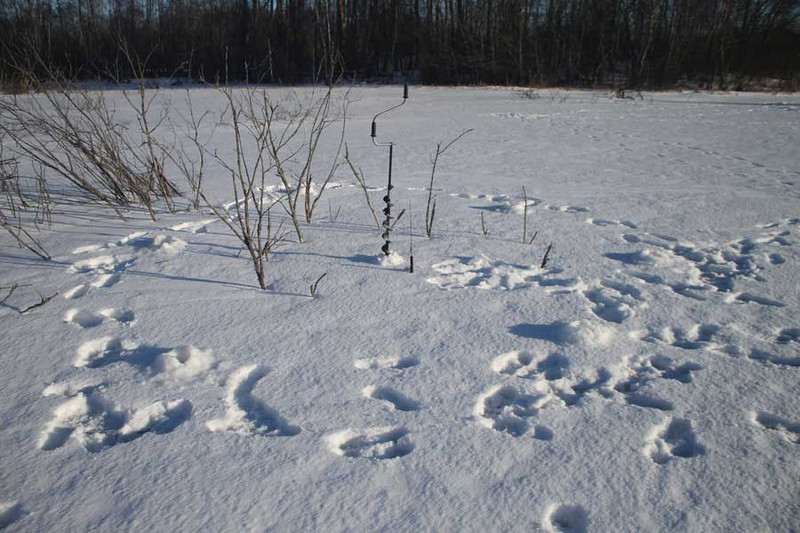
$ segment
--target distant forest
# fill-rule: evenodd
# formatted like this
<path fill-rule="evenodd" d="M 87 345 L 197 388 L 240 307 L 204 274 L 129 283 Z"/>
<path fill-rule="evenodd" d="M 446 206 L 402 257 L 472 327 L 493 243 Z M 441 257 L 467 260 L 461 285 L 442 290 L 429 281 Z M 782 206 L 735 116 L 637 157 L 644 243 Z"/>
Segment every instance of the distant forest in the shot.
<path fill-rule="evenodd" d="M 29 56 L 35 51 L 48 63 L 70 70 L 77 78 L 96 78 L 121 65 L 119 43 L 124 42 L 138 57 L 147 57 L 147 75 L 216 78 L 251 82 L 294 83 L 330 79 L 335 71 L 362 81 L 410 81 L 435 84 L 492 84 L 538 86 L 607 86 L 633 88 L 685 86 L 737 88 L 774 79 L 780 88 L 797 88 L 800 84 L 800 0 L 45 0 L 0 0 L 0 39 L 3 57 Z M 13 77 L 13 70 L 5 60 L 0 68 L 5 81 Z"/>

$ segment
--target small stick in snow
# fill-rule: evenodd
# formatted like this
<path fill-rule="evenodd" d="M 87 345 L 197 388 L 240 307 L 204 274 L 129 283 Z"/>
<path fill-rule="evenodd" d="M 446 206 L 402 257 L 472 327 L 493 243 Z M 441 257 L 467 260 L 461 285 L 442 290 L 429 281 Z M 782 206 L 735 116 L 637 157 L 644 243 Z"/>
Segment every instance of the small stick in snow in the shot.
<path fill-rule="evenodd" d="M 328 199 L 329 215 L 329 220 L 331 223 L 335 223 L 338 219 L 339 213 L 340 215 L 341 206 L 338 207 L 336 213 L 334 214 L 332 209 L 332 205 L 330 199 Z"/>
<path fill-rule="evenodd" d="M 414 272 L 414 267 L 413 244 L 412 219 L 410 212 L 410 200 L 408 207 L 409 215 L 409 253 L 410 261 L 409 272 L 413 274 Z"/>
<path fill-rule="evenodd" d="M 34 309 L 44 306 L 56 296 L 60 293 L 58 291 L 52 295 L 48 297 L 41 297 L 41 301 L 26 308 L 20 311 L 20 314 L 24 314 Z"/>
<path fill-rule="evenodd" d="M 481 222 L 482 233 L 485 237 L 489 235 L 489 230 L 486 228 L 483 211 L 482 210 L 480 214 Z"/>
<path fill-rule="evenodd" d="M 394 229 L 394 227 L 399 221 L 402 217 L 406 211 L 404 208 L 399 214 L 394 221 L 391 226 L 392 229 Z"/>
<path fill-rule="evenodd" d="M 545 254 L 541 263 L 540 268 L 545 269 L 549 260 L 549 255 L 553 246 L 553 243 L 551 242 L 546 250 Z"/>
<path fill-rule="evenodd" d="M 27 286 L 29 285 L 20 285 L 16 283 L 9 287 L 0 287 L 0 290 L 8 290 L 7 294 L 0 300 L 0 304 L 4 304 L 13 294 L 18 288 Z"/>
<path fill-rule="evenodd" d="M 317 291 L 318 287 L 318 285 L 323 278 L 327 275 L 327 271 L 326 273 L 322 274 L 315 282 L 310 285 L 310 296 L 312 299 L 316 298 Z"/>
<path fill-rule="evenodd" d="M 523 244 L 527 244 L 527 219 L 528 207 L 527 196 L 526 191 L 524 185 L 522 188 L 524 205 L 523 206 L 523 233 L 522 240 Z"/>

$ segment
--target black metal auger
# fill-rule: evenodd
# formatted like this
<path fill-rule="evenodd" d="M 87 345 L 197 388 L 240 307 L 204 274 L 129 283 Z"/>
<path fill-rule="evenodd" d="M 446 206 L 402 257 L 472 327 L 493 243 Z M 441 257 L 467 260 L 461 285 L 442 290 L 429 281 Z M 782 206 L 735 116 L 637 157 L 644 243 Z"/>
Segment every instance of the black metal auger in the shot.
<path fill-rule="evenodd" d="M 376 121 L 378 117 L 400 107 L 405 104 L 408 98 L 408 85 L 404 84 L 403 102 L 383 111 L 374 116 L 371 126 L 371 137 L 374 145 L 380 147 L 389 147 L 388 183 L 386 191 L 387 193 L 383 198 L 385 205 L 383 212 L 385 218 L 382 226 L 384 230 L 381 236 L 385 242 L 381 249 L 387 257 L 390 253 L 390 243 L 391 245 L 390 235 L 392 227 L 392 221 L 394 218 L 391 214 L 392 201 L 391 203 L 392 177 L 393 151 L 394 142 L 380 143 L 375 140 L 377 132 L 377 126 Z"/>

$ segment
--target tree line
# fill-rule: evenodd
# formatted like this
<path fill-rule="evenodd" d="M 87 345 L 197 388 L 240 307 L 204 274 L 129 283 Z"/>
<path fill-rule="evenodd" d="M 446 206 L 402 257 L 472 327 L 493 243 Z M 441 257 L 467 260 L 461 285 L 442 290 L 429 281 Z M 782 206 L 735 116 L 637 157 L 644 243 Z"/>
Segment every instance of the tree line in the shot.
<path fill-rule="evenodd" d="M 103 77 L 110 72 L 132 75 L 120 53 L 120 43 L 147 62 L 148 76 L 184 76 L 256 82 L 291 83 L 333 79 L 337 73 L 363 80 L 409 80 L 423 83 L 643 87 L 666 87 L 689 84 L 705 87 L 739 88 L 754 80 L 780 80 L 786 89 L 800 85 L 800 0 L 0 0 L 0 38 L 3 57 L 35 54 L 79 78 Z M 3 61 L 1 73 L 6 80 L 14 76 L 13 61 Z"/>

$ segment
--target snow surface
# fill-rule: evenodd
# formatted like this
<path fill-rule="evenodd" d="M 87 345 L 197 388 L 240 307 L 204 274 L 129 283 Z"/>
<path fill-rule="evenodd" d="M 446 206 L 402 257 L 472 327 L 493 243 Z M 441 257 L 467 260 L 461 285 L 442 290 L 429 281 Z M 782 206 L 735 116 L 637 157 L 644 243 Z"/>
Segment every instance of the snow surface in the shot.
<path fill-rule="evenodd" d="M 0 526 L 10 531 L 786 531 L 800 530 L 800 326 L 798 315 L 800 283 L 800 95 L 649 93 L 641 100 L 612 100 L 603 92 L 541 91 L 537 100 L 521 99 L 510 89 L 412 89 L 407 106 L 379 119 L 378 138 L 396 141 L 393 199 L 406 212 L 392 236 L 396 257 L 380 262 L 380 233 L 348 168 L 339 167 L 302 244 L 291 242 L 271 254 L 267 291 L 259 291 L 245 252 L 208 210 L 160 215 L 155 224 L 139 209 L 122 222 L 102 207 L 64 202 L 53 210 L 53 225 L 40 235 L 55 259 L 47 263 L 25 253 L 0 233 L 0 286 L 21 285 L 0 311 Z M 357 87 L 348 119 L 347 140 L 352 160 L 364 170 L 375 206 L 382 207 L 388 153 L 370 144 L 371 116 L 399 101 L 399 88 Z M 437 141 L 448 141 L 469 127 L 474 129 L 438 160 L 433 239 L 423 234 L 430 161 Z M 212 89 L 192 89 L 195 109 L 209 110 L 214 124 L 223 121 L 224 100 Z M 210 197 L 233 206 L 227 174 L 213 165 L 206 176 Z M 207 131 L 212 149 L 231 157 L 233 132 L 222 123 Z M 122 122 L 134 120 L 119 93 L 108 93 Z M 184 108 L 185 92 L 166 90 L 175 117 Z M 414 275 L 407 272 L 409 223 L 413 222 Z M 528 199 L 528 241 L 522 244 L 523 185 Z M 334 133 L 320 146 L 319 162 L 333 155 Z M 17 312 L 58 290 L 59 296 L 27 314 Z M 315 299 L 307 287 L 325 273 Z M 267 192 L 280 196 L 277 180 Z"/>

